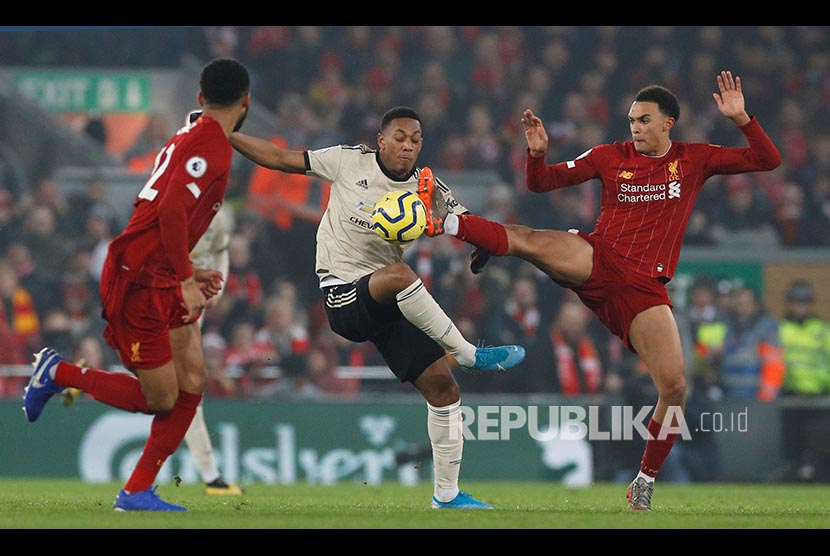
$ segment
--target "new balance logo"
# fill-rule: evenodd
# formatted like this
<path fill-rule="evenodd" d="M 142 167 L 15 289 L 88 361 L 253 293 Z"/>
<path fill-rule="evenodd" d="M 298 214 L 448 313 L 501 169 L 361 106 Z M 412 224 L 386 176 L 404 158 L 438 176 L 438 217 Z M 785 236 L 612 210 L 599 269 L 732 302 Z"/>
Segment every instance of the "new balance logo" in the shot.
<path fill-rule="evenodd" d="M 364 189 L 368 189 L 368 180 L 366 179 L 360 179 L 362 180 L 358 180 L 355 184 L 359 187 L 363 188 Z"/>
<path fill-rule="evenodd" d="M 681 186 L 680 182 L 673 181 L 668 184 L 668 198 L 671 199 L 676 198 L 680 198 L 681 194 Z"/>

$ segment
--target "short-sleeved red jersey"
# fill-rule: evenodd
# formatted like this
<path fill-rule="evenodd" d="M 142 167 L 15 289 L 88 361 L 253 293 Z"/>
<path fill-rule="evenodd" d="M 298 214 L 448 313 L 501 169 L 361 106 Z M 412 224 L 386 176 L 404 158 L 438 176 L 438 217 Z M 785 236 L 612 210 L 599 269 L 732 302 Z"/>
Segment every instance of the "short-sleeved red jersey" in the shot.
<path fill-rule="evenodd" d="M 751 117 L 750 121 L 740 128 L 750 145 L 746 148 L 731 148 L 701 143 L 673 142 L 666 154 L 655 158 L 637 153 L 632 142 L 618 142 L 595 147 L 574 160 L 548 165 L 543 158 L 534 158 L 528 153 L 526 164 L 526 185 L 531 191 L 542 192 L 577 184 L 596 178 L 602 181 L 601 211 L 592 233 L 610 241 L 613 249 L 629 261 L 635 271 L 648 276 L 672 279 L 678 262 L 684 233 L 697 196 L 706 179 L 714 175 L 772 170 L 781 164 L 780 154 L 755 118 Z"/>
<path fill-rule="evenodd" d="M 194 273 L 189 254 L 223 203 L 230 172 L 233 149 L 220 124 L 210 117 L 203 116 L 195 122 L 182 127 L 165 145 L 156 157 L 152 174 L 135 199 L 133 212 L 127 226 L 109 245 L 108 262 L 114 270 L 132 281 L 154 287 L 174 287 Z"/>

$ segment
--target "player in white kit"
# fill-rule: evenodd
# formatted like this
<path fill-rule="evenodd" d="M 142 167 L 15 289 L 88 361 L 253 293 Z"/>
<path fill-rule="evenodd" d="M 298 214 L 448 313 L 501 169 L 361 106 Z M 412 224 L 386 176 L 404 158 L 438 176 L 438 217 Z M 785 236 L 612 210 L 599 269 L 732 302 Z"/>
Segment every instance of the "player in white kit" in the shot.
<path fill-rule="evenodd" d="M 208 495 L 240 495 L 245 492 L 238 485 L 224 482 L 216 464 L 212 444 L 204 415 L 203 401 L 199 405 L 184 440 L 195 463 Z M 204 234 L 190 253 L 194 268 L 208 268 L 221 271 L 223 277 L 227 279 L 229 268 L 228 248 L 234 224 L 233 209 L 223 204 Z M 209 301 L 206 311 L 217 301 L 222 294 L 224 287 Z M 203 311 L 198 324 L 202 326 L 205 316 Z"/>
<path fill-rule="evenodd" d="M 372 341 L 399 381 L 412 383 L 427 401 L 427 426 L 432 448 L 435 475 L 432 507 L 451 509 L 489 509 L 493 507 L 458 489 L 458 480 L 463 448 L 460 389 L 452 373 L 455 364 L 470 372 L 503 371 L 521 362 L 526 354 L 521 346 L 476 347 L 464 337 L 434 299 L 416 274 L 402 259 L 406 247 L 382 240 L 371 228 L 371 215 L 375 202 L 387 192 L 402 189 L 416 192 L 420 177 L 432 178 L 430 169 L 415 166 L 423 143 L 420 116 L 410 107 L 391 108 L 383 117 L 377 139 L 378 147 L 340 145 L 309 151 L 294 151 L 281 148 L 269 141 L 234 132 L 230 138 L 234 148 L 253 162 L 273 170 L 312 175 L 331 183 L 330 200 L 317 231 L 316 272 L 323 293 L 329 322 L 333 332 L 355 342 Z M 454 199 L 450 190 L 435 177 L 436 184 L 444 190 L 448 209 L 459 214 L 468 211 Z"/>

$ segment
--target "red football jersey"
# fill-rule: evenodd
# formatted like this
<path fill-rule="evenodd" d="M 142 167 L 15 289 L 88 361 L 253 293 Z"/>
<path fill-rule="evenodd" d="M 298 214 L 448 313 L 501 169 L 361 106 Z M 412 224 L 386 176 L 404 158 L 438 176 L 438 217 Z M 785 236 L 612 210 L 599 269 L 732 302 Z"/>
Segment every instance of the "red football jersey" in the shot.
<path fill-rule="evenodd" d="M 616 142 L 595 147 L 574 160 L 548 165 L 543 158 L 532 158 L 528 152 L 526 167 L 526 185 L 531 191 L 542 192 L 577 184 L 596 178 L 602 182 L 601 211 L 592 234 L 608 238 L 615 250 L 629 261 L 637 273 L 671 279 L 677 266 L 684 233 L 697 196 L 707 178 L 714 175 L 742 173 L 775 169 L 781 162 L 780 153 L 753 116 L 749 123 L 740 128 L 750 145 L 745 148 L 731 148 L 701 143 L 673 142 L 665 155 L 654 157 L 637 153 L 632 142 Z"/>
<path fill-rule="evenodd" d="M 223 203 L 229 176 L 233 149 L 220 124 L 210 117 L 203 116 L 197 121 L 182 128 L 167 142 L 156 157 L 152 173 L 134 202 L 134 208 L 127 226 L 109 245 L 108 261 L 116 272 L 124 273 L 130 280 L 153 287 L 174 287 L 194 273 L 189 254 Z"/>

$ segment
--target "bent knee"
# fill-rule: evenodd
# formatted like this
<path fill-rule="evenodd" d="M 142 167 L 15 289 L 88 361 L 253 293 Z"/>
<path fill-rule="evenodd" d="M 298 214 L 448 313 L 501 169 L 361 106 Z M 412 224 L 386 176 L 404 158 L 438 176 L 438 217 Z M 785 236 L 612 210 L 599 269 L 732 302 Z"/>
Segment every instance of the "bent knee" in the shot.
<path fill-rule="evenodd" d="M 681 376 L 664 382 L 663 384 L 657 385 L 658 396 L 670 405 L 682 405 L 685 400 L 687 389 L 685 379 Z"/>
<path fill-rule="evenodd" d="M 450 368 L 447 364 L 446 358 L 442 358 L 428 368 L 421 377 L 417 380 L 415 385 L 421 392 L 427 402 L 434 407 L 445 407 L 459 401 L 460 397 L 460 388 L 452 374 Z"/>
<path fill-rule="evenodd" d="M 412 284 L 418 277 L 409 265 L 403 262 L 398 262 L 390 265 L 381 270 L 376 272 L 376 274 L 381 273 L 384 281 L 390 284 L 392 288 L 398 291 L 402 291 Z"/>
<path fill-rule="evenodd" d="M 434 407 L 445 407 L 457 402 L 460 398 L 460 389 L 455 381 L 449 382 L 441 388 L 432 391 L 426 399 L 428 403 Z"/>
<path fill-rule="evenodd" d="M 147 405 L 149 412 L 154 415 L 165 415 L 171 413 L 176 403 L 178 395 L 178 391 L 173 395 L 163 395 L 146 397 Z"/>

